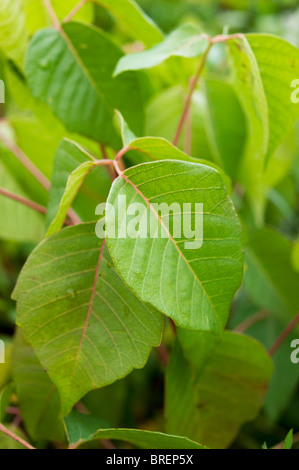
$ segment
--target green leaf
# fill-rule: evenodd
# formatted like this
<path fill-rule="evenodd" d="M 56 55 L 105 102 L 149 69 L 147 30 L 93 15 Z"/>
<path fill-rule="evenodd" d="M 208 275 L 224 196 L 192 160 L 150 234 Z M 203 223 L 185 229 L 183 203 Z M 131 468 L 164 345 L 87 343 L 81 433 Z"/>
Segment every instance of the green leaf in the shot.
<path fill-rule="evenodd" d="M 260 224 L 263 219 L 263 211 L 264 195 L 263 186 L 261 181 L 264 168 L 265 157 L 267 149 L 269 134 L 268 107 L 259 68 L 254 54 L 246 38 L 228 40 L 227 42 L 229 53 L 233 66 L 233 82 L 235 90 L 238 96 L 247 120 L 247 142 L 244 157 L 240 171 L 240 178 L 247 189 L 251 204 L 254 210 L 256 221 Z"/>
<path fill-rule="evenodd" d="M 50 236 L 54 234 L 59 231 L 62 227 L 68 211 L 71 206 L 89 172 L 95 167 L 95 161 L 89 161 L 83 163 L 71 173 L 68 179 L 64 194 L 60 202 L 59 208 L 57 214 L 55 218 L 48 229 L 47 236 Z"/>
<path fill-rule="evenodd" d="M 205 35 L 200 33 L 199 28 L 192 24 L 183 24 L 171 33 L 160 43 L 145 51 L 127 55 L 120 59 L 115 70 L 114 75 L 118 75 L 126 71 L 133 70 L 140 70 L 154 67 L 160 64 L 172 56 L 189 57 L 189 58 L 196 57 L 204 53 L 210 43 Z"/>
<path fill-rule="evenodd" d="M 2 0 L 0 3 L 0 15 L 1 19 L 0 30 L 0 48 L 2 49 L 6 56 L 15 61 L 17 65 L 23 68 L 23 62 L 27 44 L 27 36 L 25 24 L 25 14 L 23 9 L 22 0 Z"/>
<path fill-rule="evenodd" d="M 137 77 L 129 73 L 115 79 L 111 76 L 116 63 L 122 55 L 122 51 L 108 36 L 100 30 L 80 23 L 69 23 L 64 25 L 61 33 L 56 30 L 48 29 L 39 31 L 30 42 L 26 64 L 26 72 L 29 85 L 34 96 L 46 102 L 65 125 L 69 131 L 76 132 L 106 144 L 117 146 L 119 141 L 113 122 L 115 108 L 121 111 L 132 130 L 138 134 L 141 132 L 143 123 L 142 97 Z"/>
<path fill-rule="evenodd" d="M 292 448 L 293 442 L 293 429 L 291 429 L 288 433 L 285 439 L 284 445 L 284 449 L 286 450 L 290 450 Z"/>
<path fill-rule="evenodd" d="M 226 331 L 220 340 L 206 332 L 192 332 L 180 329 L 178 333 L 183 350 L 177 342 L 169 363 L 166 380 L 166 409 L 167 431 L 171 433 L 179 434 L 200 442 L 212 448 L 224 448 L 230 445 L 243 423 L 253 420 L 257 415 L 262 405 L 272 370 L 271 360 L 266 351 L 258 342 L 248 337 Z"/>
<path fill-rule="evenodd" d="M 299 49 L 285 40 L 271 35 L 263 34 L 249 34 L 245 36 L 255 56 L 260 72 L 268 104 L 269 122 L 270 132 L 267 153 L 269 158 L 288 133 L 299 117 L 299 106 L 291 101 L 291 94 L 293 90 L 291 87 L 293 80 L 299 78 Z"/>
<path fill-rule="evenodd" d="M 241 279 L 242 273 L 243 253 L 241 239 L 241 228 L 233 206 L 219 173 L 210 167 L 204 165 L 173 160 L 143 164 L 125 171 L 124 176 L 115 180 L 109 195 L 106 216 L 108 246 L 116 267 L 120 274 L 135 294 L 144 301 L 148 302 L 170 317 L 180 326 L 192 329 L 210 330 L 218 333 L 222 332 L 226 322 L 231 301 Z M 172 215 L 170 214 L 170 223 L 162 221 L 163 208 L 152 204 L 177 204 L 172 209 L 180 219 L 176 228 L 183 222 L 182 213 L 185 203 L 191 213 L 192 227 L 195 227 L 195 212 L 203 215 L 203 224 L 199 221 L 196 227 L 195 241 L 194 234 L 189 237 L 173 231 Z M 123 237 L 121 230 L 134 223 L 127 212 L 131 202 L 140 204 L 139 212 L 140 228 L 144 233 L 137 238 Z M 195 203 L 203 203 L 203 208 L 198 209 Z M 154 231 L 150 238 L 150 229 Z M 194 244 L 188 245 L 192 239 Z M 203 226 L 203 237 L 201 232 Z"/>
<path fill-rule="evenodd" d="M 163 39 L 163 34 L 154 22 L 145 14 L 137 3 L 133 0 L 96 0 L 100 5 L 108 9 L 120 25 L 124 27 L 128 35 L 142 42 L 147 46 L 151 46 Z"/>
<path fill-rule="evenodd" d="M 268 310 L 282 320 L 286 322 L 299 311 L 298 289 L 299 281 L 299 274 L 295 272 L 291 264 L 291 255 L 292 245 L 290 241 L 274 230 L 266 228 L 250 233 L 248 245 L 246 249 L 246 267 L 244 277 L 244 287 L 252 299 L 262 308 Z"/>
<path fill-rule="evenodd" d="M 21 412 L 27 430 L 32 439 L 37 440 L 52 440 L 60 442 L 65 440 L 63 422 L 60 416 L 60 402 L 58 393 L 56 388 L 49 378 L 37 359 L 31 346 L 25 341 L 22 331 L 18 330 L 14 343 L 12 357 L 12 362 L 14 379 Z"/>
<path fill-rule="evenodd" d="M 66 428 L 70 444 L 77 444 L 77 446 L 85 442 L 101 439 L 110 439 L 128 442 L 138 448 L 147 449 L 203 449 L 203 446 L 184 437 L 166 434 L 159 432 L 155 432 L 133 429 L 98 429 L 99 421 L 91 416 L 81 414 L 75 411 L 74 411 L 65 418 Z"/>
<path fill-rule="evenodd" d="M 83 224 L 65 229 L 42 242 L 29 258 L 20 276 L 13 295 L 17 302 L 17 323 L 24 329 L 25 337 L 33 347 L 39 360 L 58 389 L 61 397 L 63 415 L 67 414 L 75 403 L 90 390 L 107 385 L 125 376 L 135 368 L 142 368 L 146 362 L 152 346 L 157 346 L 161 341 L 162 315 L 151 307 L 141 303 L 122 282 L 113 267 L 107 249 L 102 249 L 102 241 L 95 236 L 95 224 Z"/>

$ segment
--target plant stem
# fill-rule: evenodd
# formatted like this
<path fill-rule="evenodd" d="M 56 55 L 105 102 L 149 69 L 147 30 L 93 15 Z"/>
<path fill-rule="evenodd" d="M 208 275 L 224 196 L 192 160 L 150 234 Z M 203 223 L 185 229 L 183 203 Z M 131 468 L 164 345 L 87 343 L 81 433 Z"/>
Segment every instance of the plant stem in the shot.
<path fill-rule="evenodd" d="M 288 336 L 293 330 L 297 325 L 299 322 L 299 313 L 297 313 L 297 314 L 286 327 L 277 339 L 269 350 L 269 353 L 272 357 Z"/>
<path fill-rule="evenodd" d="M 2 188 L 0 188 L 0 195 L 1 195 L 8 198 L 20 203 L 44 215 L 47 213 L 47 209 L 45 207 L 38 204 L 26 198 L 22 197 Z M 77 223 L 81 223 L 81 221 L 75 213 L 74 213 L 78 219 L 79 222 L 75 223 L 73 219 L 69 218 L 64 221 L 64 225 L 74 225 Z M 69 216 L 70 218 L 70 214 L 68 214 Z"/>
<path fill-rule="evenodd" d="M 0 422 L 0 432 L 2 432 L 16 441 L 28 449 L 35 449 L 35 448 L 14 433 L 8 429 L 3 425 Z"/>
<path fill-rule="evenodd" d="M 114 181 L 115 178 L 116 180 L 117 175 L 116 170 L 109 167 L 111 166 L 107 165 L 107 171 L 112 181 Z M 110 161 L 110 160 L 107 154 L 105 146 L 102 144 L 100 144 L 100 149 L 104 159 L 108 161 L 106 162 Z"/>
<path fill-rule="evenodd" d="M 52 22 L 54 28 L 58 30 L 59 31 L 61 31 L 61 26 L 56 14 L 51 3 L 51 0 L 43 0 L 48 13 Z"/>
<path fill-rule="evenodd" d="M 159 347 L 157 349 L 159 356 L 161 360 L 161 361 L 165 367 L 168 365 L 169 360 L 169 356 L 165 346 L 162 342 Z"/>
<path fill-rule="evenodd" d="M 269 313 L 264 310 L 260 311 L 246 319 L 237 326 L 234 330 L 234 331 L 238 333 L 242 333 L 248 329 L 255 324 L 263 320 L 264 319 L 269 317 Z"/>
<path fill-rule="evenodd" d="M 42 214 L 46 214 L 48 210 L 44 207 L 32 201 L 21 196 L 15 194 L 9 191 L 2 188 L 0 188 L 0 195 L 4 196 L 22 204 Z"/>
<path fill-rule="evenodd" d="M 80 10 L 89 0 L 81 0 L 68 14 L 63 20 L 62 22 L 65 23 L 71 21 L 72 19 Z"/>
<path fill-rule="evenodd" d="M 189 91 L 180 120 L 173 141 L 173 145 L 177 146 L 180 138 L 181 133 L 188 115 L 193 93 L 203 70 L 208 54 L 213 44 L 211 40 L 205 52 L 204 53 L 195 76 L 191 79 L 190 84 Z"/>
<path fill-rule="evenodd" d="M 119 162 L 124 155 L 126 153 L 130 150 L 134 150 L 128 146 L 126 146 L 122 148 L 118 153 L 115 158 L 115 161 L 118 162 Z"/>
<path fill-rule="evenodd" d="M 41 185 L 45 190 L 49 191 L 51 186 L 49 181 L 43 174 L 31 161 L 20 148 L 0 131 L 0 139 L 5 145 L 15 156 L 20 162 L 32 175 Z M 74 226 L 75 225 L 81 223 L 81 220 L 74 211 L 73 209 L 69 209 L 68 214 L 69 218 Z M 46 213 L 39 210 L 43 207 L 37 204 L 33 203 L 31 204 L 35 204 L 35 209 L 42 213 Z M 22 202 L 21 199 L 17 201 Z"/>
<path fill-rule="evenodd" d="M 102 444 L 105 449 L 113 450 L 116 449 L 115 445 L 110 441 L 112 440 L 106 439 L 102 439 L 100 440 Z"/>
<path fill-rule="evenodd" d="M 43 174 L 31 161 L 17 145 L 7 137 L 4 133 L 0 131 L 0 139 L 4 144 L 15 156 L 20 162 L 35 178 L 47 191 L 50 189 L 50 182 Z"/>

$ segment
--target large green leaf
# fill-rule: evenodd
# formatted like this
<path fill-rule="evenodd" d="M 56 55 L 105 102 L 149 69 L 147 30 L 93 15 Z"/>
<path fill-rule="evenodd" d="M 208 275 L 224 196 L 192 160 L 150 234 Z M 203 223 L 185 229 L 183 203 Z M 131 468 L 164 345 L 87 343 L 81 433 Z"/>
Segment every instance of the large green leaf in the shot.
<path fill-rule="evenodd" d="M 241 180 L 246 186 L 251 203 L 254 210 L 257 223 L 261 223 L 263 219 L 263 209 L 264 195 L 263 186 L 261 181 L 264 168 L 265 159 L 268 143 L 269 133 L 268 108 L 264 89 L 258 65 L 253 52 L 245 38 L 227 40 L 228 49 L 233 66 L 233 82 L 235 90 L 238 96 L 247 120 L 247 142 L 244 157 L 241 168 L 240 173 Z"/>
<path fill-rule="evenodd" d="M 299 107 L 291 99 L 292 88 L 291 83 L 299 77 L 299 49 L 288 42 L 275 36 L 263 34 L 248 34 L 246 37 L 255 56 L 260 72 L 268 104 L 269 122 L 270 131 L 267 155 L 270 158 L 274 151 L 288 133 L 296 121 L 299 117 Z"/>
<path fill-rule="evenodd" d="M 206 332 L 192 332 L 180 329 L 179 336 L 183 351 L 177 342 L 169 364 L 166 380 L 166 416 L 168 432 L 183 435 L 213 448 L 223 448 L 228 446 L 233 440 L 242 424 L 255 418 L 262 406 L 272 369 L 271 360 L 266 351 L 258 342 L 248 337 L 226 331 L 221 339 L 217 338 Z"/>
<path fill-rule="evenodd" d="M 0 5 L 0 16 L 1 20 L 0 29 L 0 47 L 8 57 L 12 59 L 22 68 L 27 42 L 27 36 L 25 24 L 25 14 L 23 9 L 22 0 L 1 0 Z"/>
<path fill-rule="evenodd" d="M 143 12 L 138 4 L 133 0 L 96 0 L 96 2 L 109 10 L 115 17 L 118 23 L 124 27 L 128 35 L 142 42 L 147 46 L 151 46 L 163 39 L 163 34 L 152 20 Z"/>
<path fill-rule="evenodd" d="M 142 300 L 150 303 L 170 317 L 180 326 L 193 329 L 209 330 L 220 333 L 224 328 L 232 298 L 241 280 L 243 256 L 240 225 L 232 203 L 218 172 L 212 168 L 204 165 L 177 161 L 164 161 L 139 165 L 125 171 L 123 176 L 114 181 L 108 200 L 109 204 L 107 210 L 107 240 L 111 255 L 118 270 L 125 281 Z M 194 245 L 189 245 L 191 237 L 185 236 L 184 231 L 174 233 L 171 213 L 167 224 L 161 203 L 176 204 L 172 209 L 182 224 L 184 209 L 190 216 L 193 228 L 195 224 L 195 212 L 199 215 L 203 213 L 203 224 L 197 222 Z M 123 236 L 123 229 L 138 225 L 140 220 L 141 235 Z M 132 215 L 128 213 L 133 202 L 140 204 L 139 215 L 132 220 Z M 203 203 L 203 208 L 196 208 L 195 203 Z M 203 226 L 203 243 L 201 247 L 201 230 Z"/>
<path fill-rule="evenodd" d="M 91 416 L 79 414 L 78 412 L 74 411 L 65 418 L 66 428 L 70 444 L 77 444 L 77 446 L 85 442 L 102 439 L 110 439 L 127 442 L 139 448 L 146 449 L 202 449 L 205 448 L 196 442 L 192 441 L 187 438 L 158 432 L 154 432 L 134 429 L 104 429 L 99 428 L 100 423 Z"/>
<path fill-rule="evenodd" d="M 20 276 L 13 296 L 17 301 L 17 323 L 23 328 L 26 338 L 33 347 L 39 360 L 58 389 L 62 400 L 62 410 L 65 415 L 75 403 L 90 390 L 107 385 L 126 375 L 134 368 L 140 368 L 144 366 L 152 346 L 157 346 L 161 340 L 162 316 L 156 310 L 140 302 L 123 283 L 113 268 L 108 251 L 95 234 L 95 224 L 90 223 L 65 229 L 42 242 L 29 258 Z"/>
<path fill-rule="evenodd" d="M 14 380 L 20 408 L 25 425 L 28 432 L 32 439 L 37 440 L 46 439 L 60 442 L 64 440 L 64 433 L 63 422 L 60 416 L 60 402 L 58 393 L 56 388 L 49 378 L 47 374 L 41 366 L 34 353 L 32 348 L 24 339 L 22 331 L 18 330 L 15 340 L 13 349 L 12 360 Z"/>
<path fill-rule="evenodd" d="M 112 79 L 112 73 L 117 62 L 122 55 L 122 51 L 108 36 L 100 30 L 80 23 L 70 23 L 63 26 L 61 33 L 56 30 L 50 29 L 41 30 L 35 35 L 30 43 L 26 64 L 26 71 L 29 85 L 34 96 L 40 98 L 48 104 L 70 131 L 79 133 L 96 140 L 114 146 L 120 144 L 113 122 L 115 108 L 119 109 L 134 132 L 141 133 L 143 121 L 143 114 L 142 97 L 137 76 L 128 73 L 116 79 Z"/>
<path fill-rule="evenodd" d="M 299 283 L 299 275 L 293 268 L 291 264 L 291 257 L 292 243 L 286 238 L 274 230 L 267 228 L 250 233 L 249 241 L 246 251 L 246 267 L 244 277 L 244 285 L 247 292 L 257 305 L 277 315 L 282 321 L 287 321 L 299 311 L 298 287 Z"/>
<path fill-rule="evenodd" d="M 114 75 L 117 75 L 130 70 L 138 70 L 151 68 L 160 64 L 170 57 L 175 56 L 187 57 L 191 58 L 203 54 L 210 44 L 206 36 L 207 35 L 200 34 L 199 28 L 192 24 L 183 24 L 170 34 L 160 43 L 145 51 L 127 55 L 120 59 L 117 65 Z"/>

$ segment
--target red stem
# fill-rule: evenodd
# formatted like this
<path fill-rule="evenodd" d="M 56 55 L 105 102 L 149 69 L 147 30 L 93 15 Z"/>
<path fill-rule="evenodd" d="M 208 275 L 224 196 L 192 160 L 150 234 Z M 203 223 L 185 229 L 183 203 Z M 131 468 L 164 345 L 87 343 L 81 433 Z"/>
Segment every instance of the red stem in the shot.
<path fill-rule="evenodd" d="M 191 79 L 189 91 L 180 120 L 173 141 L 173 145 L 177 146 L 180 138 L 180 136 L 186 120 L 188 116 L 189 110 L 191 104 L 192 96 L 202 72 L 209 52 L 213 44 L 211 40 L 200 62 L 199 67 L 195 76 Z"/>
<path fill-rule="evenodd" d="M 68 14 L 63 20 L 63 24 L 64 23 L 71 21 L 72 19 L 80 10 L 89 0 L 81 0 Z"/>
<path fill-rule="evenodd" d="M 51 0 L 43 0 L 44 2 L 44 4 L 47 10 L 51 20 L 54 28 L 61 32 L 62 29 L 59 21 L 51 3 Z"/>
<path fill-rule="evenodd" d="M 299 313 L 297 313 L 297 314 L 291 321 L 283 331 L 277 339 L 269 350 L 269 355 L 273 356 L 291 332 L 292 332 L 299 322 Z"/>
<path fill-rule="evenodd" d="M 46 214 L 48 210 L 44 207 L 30 200 L 15 194 L 2 188 L 0 188 L 0 195 L 2 195 L 22 204 L 42 214 Z"/>
<path fill-rule="evenodd" d="M 17 145 L 7 137 L 4 133 L 0 131 L 0 139 L 5 145 L 15 156 L 22 164 L 36 179 L 47 191 L 50 189 L 50 182 L 43 174 L 31 161 Z"/>
<path fill-rule="evenodd" d="M 0 432 L 2 432 L 16 441 L 28 449 L 36 449 L 32 446 L 27 442 L 8 429 L 0 423 Z"/>

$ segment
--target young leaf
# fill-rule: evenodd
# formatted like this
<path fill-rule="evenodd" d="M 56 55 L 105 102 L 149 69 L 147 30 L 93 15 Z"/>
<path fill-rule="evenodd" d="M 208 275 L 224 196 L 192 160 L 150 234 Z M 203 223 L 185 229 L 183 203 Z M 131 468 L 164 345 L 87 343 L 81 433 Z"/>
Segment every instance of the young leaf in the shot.
<path fill-rule="evenodd" d="M 59 208 L 57 214 L 55 218 L 48 229 L 47 236 L 52 235 L 61 229 L 62 227 L 68 211 L 72 204 L 89 172 L 90 172 L 95 165 L 95 161 L 88 161 L 83 163 L 71 173 L 68 179 L 64 194 L 60 202 Z"/>
<path fill-rule="evenodd" d="M 114 15 L 119 24 L 123 26 L 128 34 L 139 41 L 142 41 L 146 47 L 149 47 L 163 39 L 163 34 L 151 18 L 148 17 L 134 0 L 96 0 L 97 3 L 106 8 Z"/>
<path fill-rule="evenodd" d="M 293 429 L 291 429 L 288 433 L 285 439 L 284 445 L 284 449 L 286 450 L 290 450 L 292 448 L 293 442 Z"/>
<path fill-rule="evenodd" d="M 42 365 L 48 372 L 51 379 L 57 387 L 61 397 L 63 414 L 67 414 L 75 403 L 90 390 L 107 385 L 125 376 L 135 368 L 140 368 L 144 366 L 152 346 L 157 346 L 161 341 L 162 315 L 151 307 L 141 303 L 123 283 L 114 269 L 107 250 L 95 234 L 95 224 L 83 224 L 65 229 L 42 242 L 30 256 L 21 274 L 14 292 L 14 297 L 17 301 L 17 323 L 23 328 L 26 338 L 33 347 L 38 358 Z"/>
<path fill-rule="evenodd" d="M 177 341 L 169 363 L 166 380 L 166 415 L 168 432 L 183 435 L 213 448 L 223 448 L 228 446 L 233 440 L 242 424 L 255 418 L 261 408 L 272 370 L 271 360 L 266 351 L 258 342 L 248 337 L 226 331 L 221 339 L 217 338 L 206 332 L 193 332 L 185 330 L 179 330 L 179 338 L 182 348 Z M 185 393 L 185 382 L 188 386 Z"/>
<path fill-rule="evenodd" d="M 202 55 L 209 45 L 209 42 L 206 35 L 200 33 L 199 28 L 192 24 L 183 24 L 171 33 L 160 43 L 145 51 L 127 55 L 120 59 L 114 73 L 114 77 L 126 71 L 133 70 L 140 70 L 154 67 L 160 64 L 170 57 L 175 56 L 188 57 L 190 58 Z"/>
<path fill-rule="evenodd" d="M 74 411 L 64 419 L 65 421 L 67 433 L 70 444 L 75 444 L 79 445 L 93 440 L 106 439 L 110 439 L 124 441 L 142 449 L 204 449 L 204 447 L 199 444 L 184 437 L 161 433 L 134 429 L 100 429 L 96 426 L 100 423 L 92 417 L 81 414 L 75 411 Z"/>
<path fill-rule="evenodd" d="M 240 176 L 241 180 L 246 187 L 255 214 L 256 220 L 259 224 L 263 219 L 263 206 L 264 194 L 261 180 L 264 169 L 265 158 L 268 144 L 269 132 L 268 111 L 268 107 L 259 68 L 254 54 L 245 38 L 227 40 L 228 49 L 233 65 L 233 83 L 247 120 L 247 141 L 244 158 L 240 172 Z"/>
<path fill-rule="evenodd" d="M 142 98 L 138 78 L 130 73 L 116 79 L 112 79 L 112 73 L 117 62 L 122 55 L 122 51 L 107 35 L 94 27 L 78 23 L 71 23 L 63 25 L 61 32 L 51 29 L 40 30 L 33 38 L 30 43 L 26 63 L 26 72 L 29 85 L 34 96 L 39 98 L 46 102 L 65 125 L 69 131 L 76 132 L 106 144 L 114 146 L 119 145 L 119 139 L 113 124 L 114 108 L 119 109 L 134 132 L 141 133 L 143 123 L 143 115 Z"/>
<path fill-rule="evenodd" d="M 31 346 L 25 341 L 22 331 L 18 330 L 13 346 L 12 363 L 14 378 L 20 408 L 25 425 L 31 438 L 35 440 L 41 440 L 43 439 L 61 442 L 65 439 L 64 433 L 63 422 L 60 416 L 60 402 L 58 393 L 56 388 L 49 378 L 46 372 L 44 371 L 36 357 Z"/>
<path fill-rule="evenodd" d="M 57 150 L 54 162 L 53 174 L 52 176 L 47 215 L 47 221 L 49 225 L 57 215 L 62 198 L 63 198 L 70 175 L 80 166 L 86 164 L 87 166 L 92 165 L 95 161 L 95 157 L 84 148 L 76 142 L 67 139 L 63 139 Z M 111 184 L 111 180 L 105 169 L 97 171 L 96 178 L 92 179 L 90 174 L 87 178 L 86 182 L 88 191 L 86 195 L 84 192 L 84 185 L 80 194 L 79 200 L 76 199 L 74 206 L 79 215 L 83 214 L 84 220 L 94 220 L 95 208 L 98 204 L 106 200 Z M 89 219 L 89 211 L 91 218 Z"/>
<path fill-rule="evenodd" d="M 294 125 L 295 121 L 299 118 L 299 106 L 291 101 L 291 95 L 293 90 L 291 87 L 293 80 L 299 78 L 299 49 L 285 40 L 271 35 L 263 34 L 247 34 L 246 38 L 255 56 L 260 72 L 268 104 L 269 122 L 270 132 L 267 153 L 267 157 L 270 158 L 275 150 Z"/>
<path fill-rule="evenodd" d="M 210 167 L 198 164 L 176 161 L 163 161 L 139 165 L 125 171 L 123 176 L 114 181 L 108 200 L 107 215 L 107 240 L 110 252 L 118 271 L 136 295 L 144 301 L 148 302 L 173 319 L 178 325 L 186 328 L 208 330 L 218 333 L 222 332 L 226 322 L 231 301 L 242 277 L 243 254 L 239 221 L 219 173 Z M 184 204 L 189 204 L 187 212 L 194 228 L 195 222 L 195 215 L 202 214 L 196 207 L 195 203 L 203 203 L 203 224 L 197 222 L 196 233 L 191 236 L 194 244 L 188 245 L 191 240 L 185 233 L 174 233 L 173 228 L 166 221 L 162 206 L 157 206 L 166 203 L 179 219 L 180 223 L 184 222 L 183 212 L 185 208 Z M 139 222 L 142 236 L 122 236 L 123 231 L 133 223 L 127 213 L 132 202 L 140 204 Z M 175 208 L 170 204 L 175 203 Z"/>

